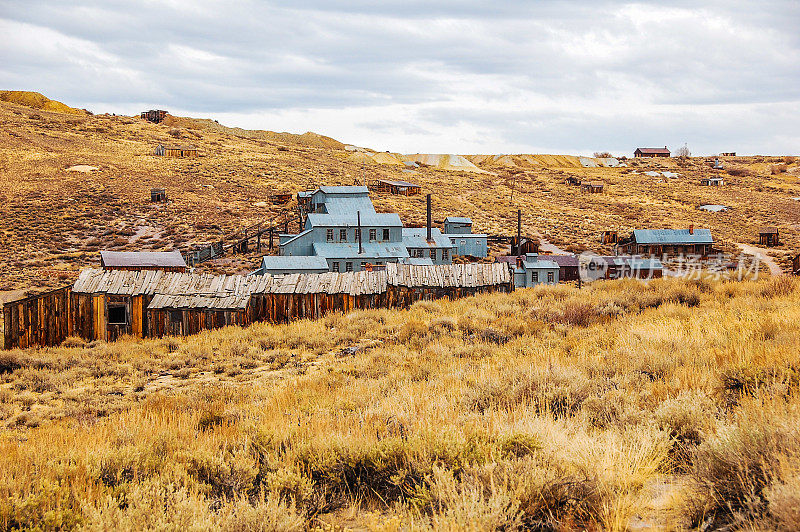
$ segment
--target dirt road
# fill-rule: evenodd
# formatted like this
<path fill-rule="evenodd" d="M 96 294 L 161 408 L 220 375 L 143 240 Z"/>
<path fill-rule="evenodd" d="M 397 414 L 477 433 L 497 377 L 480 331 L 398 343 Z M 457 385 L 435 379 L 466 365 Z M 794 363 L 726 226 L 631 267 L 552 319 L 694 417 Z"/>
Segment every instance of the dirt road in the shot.
<path fill-rule="evenodd" d="M 768 266 L 770 273 L 774 276 L 783 275 L 782 269 L 768 253 L 768 249 L 741 243 L 737 243 L 737 244 L 744 254 L 756 256 Z"/>

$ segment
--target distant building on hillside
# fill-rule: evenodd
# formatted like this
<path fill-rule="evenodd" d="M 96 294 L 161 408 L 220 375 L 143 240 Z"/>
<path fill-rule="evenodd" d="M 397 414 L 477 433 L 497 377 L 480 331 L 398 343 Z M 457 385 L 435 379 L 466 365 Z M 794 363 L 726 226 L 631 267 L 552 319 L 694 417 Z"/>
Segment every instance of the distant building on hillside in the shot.
<path fill-rule="evenodd" d="M 634 153 L 634 156 L 638 158 L 668 157 L 670 157 L 670 151 L 666 146 L 663 148 L 637 148 Z"/>
<path fill-rule="evenodd" d="M 759 230 L 759 239 L 760 245 L 770 247 L 779 245 L 779 231 L 777 227 L 765 227 Z"/>
<path fill-rule="evenodd" d="M 417 195 L 422 194 L 421 185 L 405 181 L 387 180 L 377 180 L 372 187 L 374 191 L 408 196 L 413 195 Z"/>
<path fill-rule="evenodd" d="M 197 148 L 190 145 L 169 145 L 159 144 L 154 151 L 154 155 L 158 156 L 179 157 L 197 157 Z"/>
<path fill-rule="evenodd" d="M 587 182 L 583 182 L 581 185 L 582 192 L 593 193 L 602 193 L 604 189 L 604 183 L 597 181 L 591 181 Z"/>
<path fill-rule="evenodd" d="M 724 186 L 724 179 L 721 177 L 707 177 L 705 178 L 701 178 L 700 183 L 701 186 Z"/>
<path fill-rule="evenodd" d="M 167 111 L 163 110 L 149 110 L 147 111 L 141 112 L 140 116 L 142 120 L 143 119 L 153 123 L 159 123 L 163 121 L 168 113 Z"/>
<path fill-rule="evenodd" d="M 688 229 L 637 229 L 626 239 L 620 241 L 617 245 L 617 254 L 661 256 L 693 255 L 705 257 L 712 251 L 714 240 L 709 229 L 695 229 L 692 224 Z"/>

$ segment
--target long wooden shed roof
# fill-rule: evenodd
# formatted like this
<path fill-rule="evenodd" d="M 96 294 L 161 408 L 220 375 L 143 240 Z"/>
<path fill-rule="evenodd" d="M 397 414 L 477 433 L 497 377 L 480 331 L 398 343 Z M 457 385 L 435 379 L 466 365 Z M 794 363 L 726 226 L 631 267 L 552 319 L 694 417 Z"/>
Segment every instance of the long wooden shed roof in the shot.
<path fill-rule="evenodd" d="M 495 263 L 476 263 L 441 265 L 430 266 L 388 263 L 386 270 L 388 277 L 388 283 L 394 286 L 447 288 L 452 287 L 478 287 L 511 283 L 511 277 L 507 264 Z"/>

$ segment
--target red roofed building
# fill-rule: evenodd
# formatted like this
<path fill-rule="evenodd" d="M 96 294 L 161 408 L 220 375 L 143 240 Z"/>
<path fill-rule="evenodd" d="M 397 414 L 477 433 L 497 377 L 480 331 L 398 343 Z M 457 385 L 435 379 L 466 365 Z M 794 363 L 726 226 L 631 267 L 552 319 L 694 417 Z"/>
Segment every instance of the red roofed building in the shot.
<path fill-rule="evenodd" d="M 664 148 L 637 148 L 634 153 L 634 157 L 670 157 L 670 153 L 669 149 L 665 146 Z"/>

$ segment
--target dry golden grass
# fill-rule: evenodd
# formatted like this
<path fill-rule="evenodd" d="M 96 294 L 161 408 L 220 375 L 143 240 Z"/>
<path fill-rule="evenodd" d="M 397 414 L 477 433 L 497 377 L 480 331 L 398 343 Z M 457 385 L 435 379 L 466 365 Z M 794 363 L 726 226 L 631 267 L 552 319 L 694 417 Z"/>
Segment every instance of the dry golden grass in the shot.
<path fill-rule="evenodd" d="M 738 283 L 674 280 L 600 282 L 581 290 L 563 285 L 450 301 L 421 302 L 404 311 L 372 310 L 277 326 L 265 324 L 206 332 L 191 338 L 88 344 L 72 339 L 60 348 L 5 352 L 0 359 L 0 415 L 6 428 L 0 437 L 0 530 L 17 528 L 293 530 L 308 528 L 429 529 L 597 529 L 722 527 L 797 530 L 800 468 L 800 288 L 796 280 L 786 278 Z"/>

